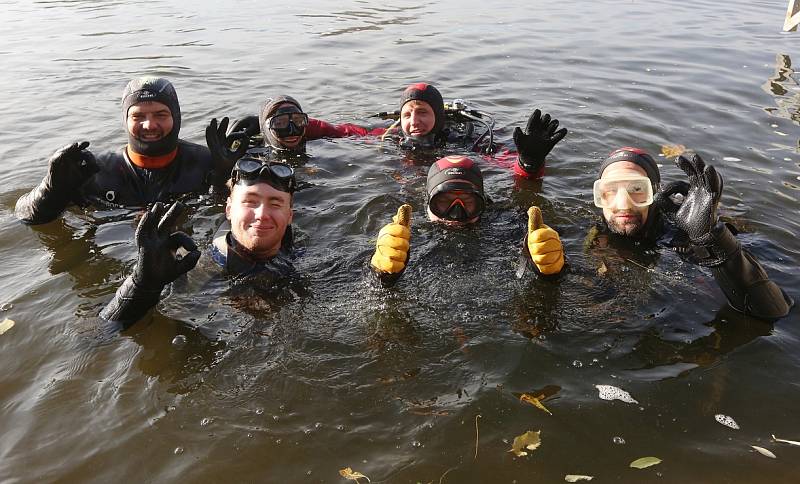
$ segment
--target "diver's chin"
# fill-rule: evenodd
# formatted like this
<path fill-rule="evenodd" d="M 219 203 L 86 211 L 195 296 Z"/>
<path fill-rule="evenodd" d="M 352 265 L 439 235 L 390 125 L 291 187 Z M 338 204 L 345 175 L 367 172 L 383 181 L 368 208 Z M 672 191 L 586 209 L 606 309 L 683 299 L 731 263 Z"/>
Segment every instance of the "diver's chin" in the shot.
<path fill-rule="evenodd" d="M 619 235 L 631 237 L 639 236 L 642 233 L 644 225 L 640 222 L 634 222 L 616 223 L 612 221 L 607 221 L 608 227 L 612 233 Z"/>

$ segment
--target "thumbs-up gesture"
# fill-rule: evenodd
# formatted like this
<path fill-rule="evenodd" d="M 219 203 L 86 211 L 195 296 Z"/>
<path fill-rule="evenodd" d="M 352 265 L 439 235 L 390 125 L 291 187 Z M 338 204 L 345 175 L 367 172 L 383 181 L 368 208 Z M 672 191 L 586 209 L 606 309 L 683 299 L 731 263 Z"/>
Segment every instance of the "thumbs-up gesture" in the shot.
<path fill-rule="evenodd" d="M 546 275 L 558 274 L 562 269 L 565 263 L 563 249 L 558 233 L 555 230 L 544 224 L 541 210 L 535 206 L 531 206 L 528 211 L 528 231 L 526 239 L 526 244 L 531 258 L 539 273 Z"/>
<path fill-rule="evenodd" d="M 397 214 L 393 218 L 393 222 L 384 226 L 379 232 L 375 251 L 371 259 L 371 268 L 378 273 L 393 274 L 400 273 L 405 269 L 410 245 L 410 227 L 412 206 L 405 204 L 398 208 Z"/>

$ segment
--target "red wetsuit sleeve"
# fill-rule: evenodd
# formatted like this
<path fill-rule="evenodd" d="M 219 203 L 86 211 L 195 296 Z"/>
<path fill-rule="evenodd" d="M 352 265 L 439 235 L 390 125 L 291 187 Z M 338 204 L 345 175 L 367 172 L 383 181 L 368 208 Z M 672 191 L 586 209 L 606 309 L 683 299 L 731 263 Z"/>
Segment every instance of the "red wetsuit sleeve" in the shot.
<path fill-rule="evenodd" d="M 545 165 L 544 163 L 536 173 L 529 173 L 522 168 L 518 162 L 518 152 L 500 146 L 498 152 L 493 155 L 483 155 L 483 158 L 487 161 L 504 168 L 512 170 L 514 174 L 523 178 L 534 179 L 539 179 L 544 177 Z"/>
<path fill-rule="evenodd" d="M 317 119 L 309 118 L 309 122 L 306 128 L 305 136 L 307 140 L 313 140 L 323 138 L 338 138 L 354 136 L 356 137 L 375 136 L 381 135 L 387 130 L 384 128 L 378 128 L 370 129 L 349 123 L 336 125 Z"/>

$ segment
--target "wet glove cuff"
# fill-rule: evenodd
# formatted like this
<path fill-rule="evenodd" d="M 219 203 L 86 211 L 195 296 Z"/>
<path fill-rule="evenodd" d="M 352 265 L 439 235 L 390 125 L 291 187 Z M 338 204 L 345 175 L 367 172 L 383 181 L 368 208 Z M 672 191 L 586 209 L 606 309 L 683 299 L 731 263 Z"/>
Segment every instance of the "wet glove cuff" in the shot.
<path fill-rule="evenodd" d="M 516 164 L 514 167 L 515 174 L 528 178 L 541 178 L 544 174 L 544 160 L 537 163 L 528 163 L 523 160 L 520 153 Z"/>
<path fill-rule="evenodd" d="M 700 265 L 708 267 L 714 267 L 722 264 L 739 251 L 741 250 L 741 246 L 730 226 L 720 221 L 719 220 L 712 230 L 698 239 L 691 240 L 693 245 L 692 250 Z"/>
<path fill-rule="evenodd" d="M 129 276 L 118 289 L 113 300 L 106 306 L 100 314 L 100 317 L 108 321 L 114 321 L 128 324 L 136 321 L 152 307 L 158 303 L 163 287 L 157 291 L 153 288 L 144 288 L 135 283 L 133 276 Z"/>

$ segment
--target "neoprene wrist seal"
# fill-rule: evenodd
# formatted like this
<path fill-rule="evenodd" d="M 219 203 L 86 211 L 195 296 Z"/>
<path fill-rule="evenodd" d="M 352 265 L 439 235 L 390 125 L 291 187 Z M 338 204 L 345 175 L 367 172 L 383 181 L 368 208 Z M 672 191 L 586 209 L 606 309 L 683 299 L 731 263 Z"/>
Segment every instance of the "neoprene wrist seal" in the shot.
<path fill-rule="evenodd" d="M 728 225 L 719 220 L 712 230 L 705 235 L 698 239 L 692 240 L 694 254 L 701 266 L 712 267 L 722 264 L 742 249 L 740 243 Z"/>

